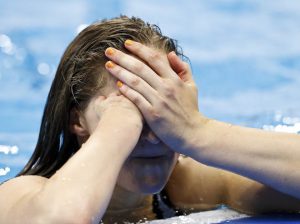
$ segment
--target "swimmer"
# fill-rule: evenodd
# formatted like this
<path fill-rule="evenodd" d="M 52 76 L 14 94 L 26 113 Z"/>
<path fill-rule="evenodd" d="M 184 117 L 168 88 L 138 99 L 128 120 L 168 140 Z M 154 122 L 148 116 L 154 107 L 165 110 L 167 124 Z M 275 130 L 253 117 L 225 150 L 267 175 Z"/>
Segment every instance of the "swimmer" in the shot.
<path fill-rule="evenodd" d="M 94 23 L 82 31 L 70 44 L 62 57 L 47 98 L 36 147 L 30 160 L 18 176 L 0 185 L 0 223 L 38 223 L 97 223 L 101 222 L 110 223 L 136 222 L 146 219 L 150 220 L 158 218 L 161 214 L 157 205 L 153 210 L 154 194 L 162 192 L 163 198 L 167 197 L 170 208 L 186 213 L 213 209 L 223 204 L 246 213 L 259 213 L 279 211 L 300 211 L 300 200 L 279 191 L 268 182 L 253 178 L 257 172 L 263 176 L 266 166 L 261 166 L 261 160 L 268 161 L 267 158 L 249 157 L 247 160 L 235 151 L 250 143 L 256 147 L 258 143 L 251 138 L 251 130 L 243 131 L 240 137 L 238 128 L 208 120 L 199 113 L 197 102 L 197 89 L 192 80 L 189 68 L 178 58 L 182 53 L 174 40 L 163 35 L 157 26 L 146 23 L 140 19 L 123 16 Z M 239 175 L 260 164 L 249 178 Z M 241 140 L 240 144 L 230 144 L 230 140 L 238 135 Z M 246 168 L 239 173 L 235 167 L 242 162 Z M 247 154 L 252 147 L 248 146 L 244 153 Z M 211 142 L 215 137 L 220 140 Z M 214 130 L 214 125 L 221 128 Z M 233 130 L 227 134 L 226 129 Z"/>

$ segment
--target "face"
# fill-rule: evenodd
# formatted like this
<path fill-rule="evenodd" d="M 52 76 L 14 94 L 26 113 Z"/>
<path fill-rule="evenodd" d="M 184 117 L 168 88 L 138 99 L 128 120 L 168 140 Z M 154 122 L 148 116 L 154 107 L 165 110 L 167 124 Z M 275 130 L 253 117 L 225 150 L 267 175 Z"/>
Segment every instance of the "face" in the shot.
<path fill-rule="evenodd" d="M 126 161 L 119 175 L 118 184 L 122 187 L 130 191 L 138 192 L 147 194 L 159 192 L 165 185 L 169 178 L 176 163 L 178 156 L 178 154 L 173 151 L 169 148 L 157 137 L 154 134 L 147 125 L 145 125 L 139 140 L 133 151 Z"/>
<path fill-rule="evenodd" d="M 121 187 L 129 191 L 147 194 L 157 193 L 165 186 L 172 172 L 178 158 L 178 154 L 173 151 L 164 144 L 150 129 L 146 123 L 144 126 L 141 135 L 137 144 L 130 155 L 125 162 L 119 174 L 119 177 L 116 183 Z M 107 84 L 106 88 L 101 91 L 104 96 L 107 96 L 112 93 L 118 91 L 115 86 L 115 80 L 113 80 Z M 94 124 L 87 124 L 87 126 L 91 126 L 95 124 L 95 119 L 84 119 L 89 120 Z M 85 116 L 92 117 L 89 110 L 86 110 Z M 87 138 L 79 140 L 82 144 Z M 87 108 L 89 108 L 88 104 Z"/>

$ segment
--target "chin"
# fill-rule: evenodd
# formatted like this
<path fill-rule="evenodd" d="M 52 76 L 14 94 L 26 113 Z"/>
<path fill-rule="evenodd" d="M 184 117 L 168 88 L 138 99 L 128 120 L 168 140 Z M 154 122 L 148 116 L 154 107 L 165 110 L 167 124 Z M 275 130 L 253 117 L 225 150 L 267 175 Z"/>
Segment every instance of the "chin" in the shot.
<path fill-rule="evenodd" d="M 149 175 L 149 176 L 144 177 L 143 179 L 135 180 L 135 185 L 131 190 L 131 191 L 138 192 L 144 194 L 154 194 L 159 192 L 163 189 L 167 182 L 169 178 L 169 175 L 163 178 L 163 179 L 155 177 Z"/>
<path fill-rule="evenodd" d="M 167 176 L 163 179 L 156 177 L 158 176 L 147 175 L 147 174 L 141 178 L 135 178 L 135 177 L 125 180 L 127 181 L 121 181 L 124 183 L 119 183 L 123 186 L 122 187 L 129 191 L 137 193 L 146 194 L 154 194 L 159 192 L 163 189 L 167 182 L 169 177 L 169 175 Z"/>
<path fill-rule="evenodd" d="M 132 158 L 126 162 L 124 166 L 119 175 L 118 184 L 129 191 L 138 193 L 147 194 L 152 194 L 160 192 L 166 184 L 175 166 L 177 159 L 176 155 L 171 157 L 155 158 L 150 159 L 148 158 Z"/>

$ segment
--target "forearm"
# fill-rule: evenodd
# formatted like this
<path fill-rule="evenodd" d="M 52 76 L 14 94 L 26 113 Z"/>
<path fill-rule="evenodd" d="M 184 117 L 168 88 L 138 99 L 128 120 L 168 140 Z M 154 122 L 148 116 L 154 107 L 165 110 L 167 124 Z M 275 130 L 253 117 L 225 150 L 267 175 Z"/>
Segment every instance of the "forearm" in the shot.
<path fill-rule="evenodd" d="M 237 175 L 231 172 L 227 172 L 223 170 L 223 176 L 225 180 L 226 190 L 226 195 L 224 203 L 228 206 L 232 208 L 248 214 L 283 212 L 299 212 L 300 208 L 300 200 L 296 198 L 280 192 L 272 188 L 252 180 L 239 175 Z"/>
<path fill-rule="evenodd" d="M 40 203 L 50 208 L 51 216 L 55 218 L 70 220 L 75 219 L 79 223 L 98 223 L 106 209 L 109 202 L 120 170 L 127 156 L 129 147 L 134 147 L 124 136 L 126 135 L 120 133 L 123 129 L 112 122 L 100 124 L 101 128 L 95 131 L 93 134 L 77 153 L 54 175 L 47 182 L 43 188 L 36 197 Z M 118 140 L 115 139 L 118 135 Z"/>
<path fill-rule="evenodd" d="M 212 166 L 228 170 L 255 180 L 270 186 L 282 192 L 298 197 L 300 197 L 300 166 L 299 162 L 300 158 L 300 135 L 292 134 L 269 132 L 261 130 L 236 126 L 212 120 L 205 123 L 205 127 L 200 127 L 197 134 L 198 138 L 193 142 L 194 148 L 192 157 L 198 161 Z"/>

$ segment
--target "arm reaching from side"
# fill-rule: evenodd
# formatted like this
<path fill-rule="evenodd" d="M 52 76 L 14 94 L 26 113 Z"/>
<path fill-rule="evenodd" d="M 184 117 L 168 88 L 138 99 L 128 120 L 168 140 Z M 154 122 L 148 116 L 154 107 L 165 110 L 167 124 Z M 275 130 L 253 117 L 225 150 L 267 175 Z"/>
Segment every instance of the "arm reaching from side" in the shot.
<path fill-rule="evenodd" d="M 15 178 L 3 184 L 0 188 L 0 195 L 1 199 L 0 208 L 0 223 L 6 223 L 10 224 L 19 223 L 28 223 L 32 224 L 47 223 L 98 223 L 102 217 L 110 200 L 119 172 L 124 162 L 134 147 L 140 135 L 142 128 L 142 118 L 139 111 L 129 100 L 122 96 L 112 96 L 105 99 L 97 99 L 87 111 L 87 118 L 96 118 L 93 111 L 102 109 L 96 113 L 101 113 L 101 120 L 90 126 L 91 130 L 91 135 L 78 152 L 56 173 L 49 179 L 36 176 L 23 176 Z M 105 104 L 108 106 L 103 110 L 100 106 Z"/>
<path fill-rule="evenodd" d="M 192 74 L 188 65 L 180 60 L 174 53 L 167 54 L 133 41 L 127 41 L 126 47 L 136 58 L 119 51 L 115 50 L 113 54 L 107 54 L 110 60 L 115 62 L 116 66 L 107 69 L 110 73 L 126 84 L 119 89 L 122 93 L 137 105 L 150 127 L 161 140 L 176 151 L 189 156 L 201 163 L 230 171 L 263 183 L 277 190 L 295 197 L 300 198 L 300 136 L 295 134 L 277 133 L 237 126 L 209 119 L 204 116 L 198 111 L 197 88 L 192 78 Z"/>

